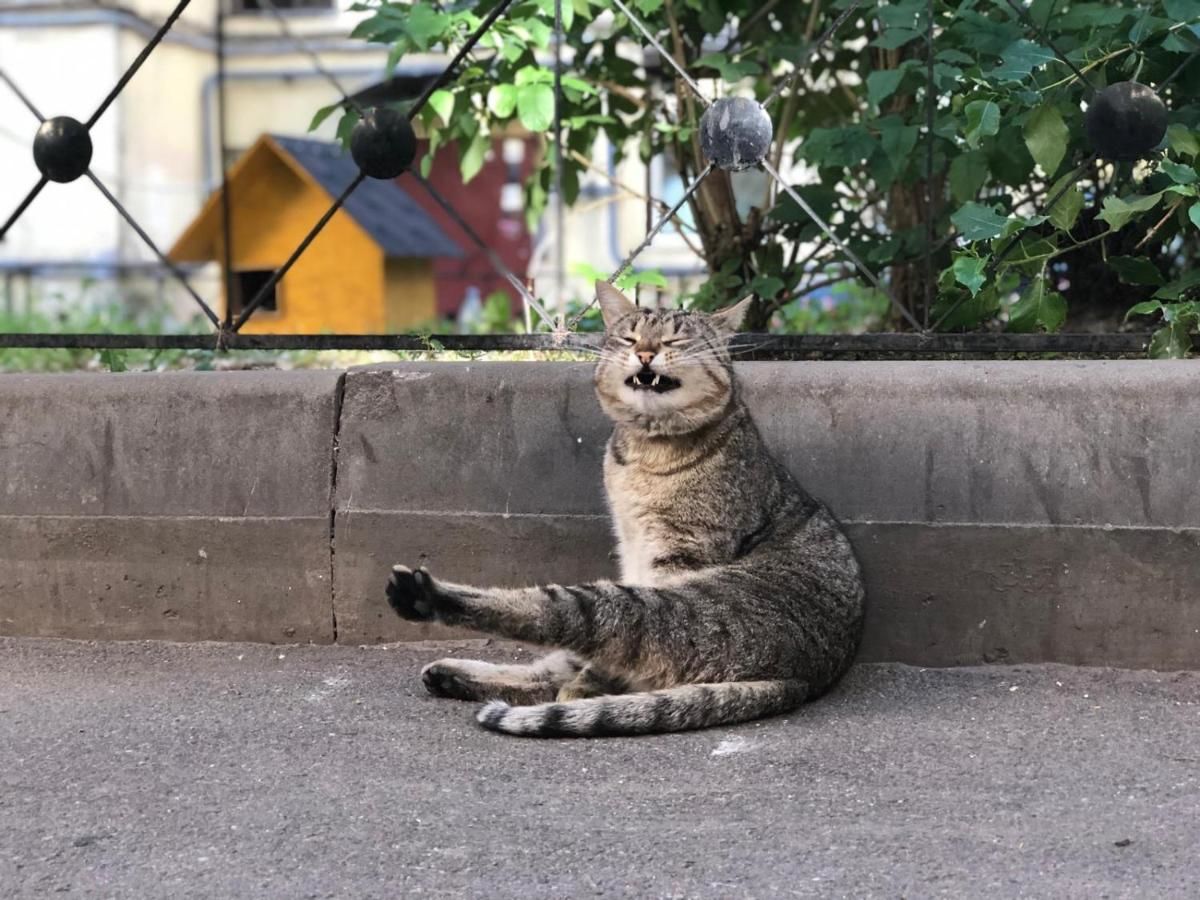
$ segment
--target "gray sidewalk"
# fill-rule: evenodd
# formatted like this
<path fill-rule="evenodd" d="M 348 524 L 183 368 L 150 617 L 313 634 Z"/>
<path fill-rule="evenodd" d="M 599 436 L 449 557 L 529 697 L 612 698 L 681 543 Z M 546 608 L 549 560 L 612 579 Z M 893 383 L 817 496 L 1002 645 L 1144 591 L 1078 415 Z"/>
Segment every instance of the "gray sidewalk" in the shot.
<path fill-rule="evenodd" d="M 0 896 L 15 897 L 523 897 L 1196 897 L 1200 885 L 1200 675 L 1043 667 L 922 670 L 893 665 L 859 666 L 835 693 L 791 716 L 748 726 L 653 738 L 565 742 L 521 741 L 478 730 L 467 705 L 427 698 L 416 677 L 419 666 L 448 650 L 431 644 L 367 649 L 217 644 L 100 644 L 0 639 Z M 454 652 L 512 659 L 514 647 L 457 648 Z"/>

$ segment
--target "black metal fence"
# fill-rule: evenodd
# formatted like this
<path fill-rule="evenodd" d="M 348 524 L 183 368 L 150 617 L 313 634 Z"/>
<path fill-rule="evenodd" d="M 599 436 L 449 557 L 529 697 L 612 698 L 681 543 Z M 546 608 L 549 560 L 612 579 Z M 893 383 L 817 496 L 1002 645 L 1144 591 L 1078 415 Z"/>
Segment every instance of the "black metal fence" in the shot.
<path fill-rule="evenodd" d="M 222 318 L 193 286 L 184 270 L 169 259 L 90 167 L 92 148 L 89 133 L 191 3 L 181 0 L 92 114 L 83 122 L 64 116 L 47 118 L 11 74 L 0 68 L 0 78 L 41 124 L 32 148 L 41 176 L 0 227 L 0 241 L 50 183 L 88 178 L 185 290 L 211 325 L 211 333 L 198 335 L 136 334 L 0 334 L 0 348 L 40 348 L 266 350 L 297 349 L 427 351 L 585 350 L 597 345 L 598 337 L 574 331 L 583 313 L 551 315 L 527 284 L 507 267 L 434 187 L 410 168 L 417 143 L 411 123 L 437 89 L 452 81 L 476 44 L 515 0 L 499 0 L 459 47 L 441 74 L 431 78 L 403 116 L 388 108 L 362 108 L 269 0 L 259 0 L 261 7 L 274 15 L 281 29 L 339 94 L 343 105 L 362 116 L 349 143 L 359 174 L 316 222 L 288 258 L 234 316 L 230 302 Z M 248 335 L 242 329 L 348 198 L 368 178 L 392 179 L 402 174 L 423 189 L 451 216 L 547 328 L 544 333 L 497 335 L 336 334 Z M 768 156 L 773 134 L 770 107 L 796 85 L 802 66 L 780 81 L 762 103 L 735 97 L 711 100 L 688 71 L 681 67 L 623 0 L 610 0 L 612 7 L 626 17 L 706 109 L 699 131 L 708 163 L 673 207 L 647 196 L 647 203 L 664 211 L 609 279 L 614 280 L 629 268 L 713 171 L 758 167 L 813 221 L 862 279 L 884 294 L 912 332 L 850 335 L 739 335 L 734 346 L 748 358 L 801 358 L 824 355 L 1065 354 L 1116 355 L 1144 353 L 1148 334 L 945 334 L 937 330 L 954 311 L 953 307 L 933 322 L 920 320 L 890 295 L 888 284 L 866 265 L 774 167 Z M 556 103 L 552 145 L 557 158 L 556 177 L 561 179 L 561 0 L 555 0 Z M 219 8 L 216 21 L 220 142 L 224 151 L 224 10 Z M 222 262 L 227 298 L 232 279 L 228 178 L 223 178 L 222 209 L 226 236 Z M 1018 2 L 1005 0 L 1033 34 L 1046 43 L 1086 86 L 1088 77 L 1047 39 Z M 811 63 L 863 0 L 850 3 L 806 55 Z M 1028 225 L 999 249 L 989 265 L 994 267 L 1021 242 Z M 932 147 L 935 91 L 925 90 L 929 124 L 924 137 Z M 927 63 L 932 74 L 934 24 L 933 1 L 929 0 Z M 719 115 L 735 124 L 732 130 L 705 129 L 705 120 Z M 927 234 L 925 249 L 927 276 L 932 272 L 933 234 Z M 1076 178 L 1103 154 L 1099 149 L 1075 168 Z M 557 219 L 559 253 L 563 247 L 560 181 Z M 1073 183 L 1067 178 L 1062 189 L 1044 203 L 1048 211 Z M 933 211 L 932 179 L 926 178 L 926 212 Z"/>

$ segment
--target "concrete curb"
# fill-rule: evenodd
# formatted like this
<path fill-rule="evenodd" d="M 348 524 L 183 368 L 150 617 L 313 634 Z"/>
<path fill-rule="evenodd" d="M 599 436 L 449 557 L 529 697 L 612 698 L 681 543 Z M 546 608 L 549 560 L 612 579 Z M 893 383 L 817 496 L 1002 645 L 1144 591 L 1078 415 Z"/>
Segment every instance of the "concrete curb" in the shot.
<path fill-rule="evenodd" d="M 345 373 L 194 373 L 105 376 L 4 376 L 0 387 L 0 634 L 106 638 L 225 639 L 362 643 L 462 635 L 397 621 L 380 598 L 389 564 L 422 563 L 459 581 L 504 584 L 579 580 L 616 574 L 599 473 L 608 428 L 592 395 L 587 364 L 429 363 L 358 369 Z M 867 573 L 871 607 L 863 658 L 933 665 L 1034 661 L 1168 668 L 1200 667 L 1200 459 L 1192 448 L 1200 395 L 1200 370 L 1191 363 L 1136 362 L 755 363 L 738 366 L 748 400 L 769 443 L 805 485 L 846 521 Z"/>
<path fill-rule="evenodd" d="M 334 439 L 341 372 L 244 372 L 0 377 L 0 553 L 0 634 L 186 640 L 333 641 L 330 523 Z"/>

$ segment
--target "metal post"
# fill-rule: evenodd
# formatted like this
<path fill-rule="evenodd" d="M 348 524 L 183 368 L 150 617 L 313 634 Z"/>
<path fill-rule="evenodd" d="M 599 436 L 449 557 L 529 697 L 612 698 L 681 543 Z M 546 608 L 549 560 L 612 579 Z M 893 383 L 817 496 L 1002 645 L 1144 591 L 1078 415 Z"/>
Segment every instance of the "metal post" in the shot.
<path fill-rule="evenodd" d="M 233 262 L 234 254 L 232 210 L 227 158 L 226 86 L 225 19 L 225 0 L 217 0 L 216 19 L 217 103 L 217 127 L 219 147 L 219 159 L 221 170 L 221 205 L 222 223 L 221 260 L 225 302 L 223 326 L 227 331 L 232 325 L 234 289 Z"/>
<path fill-rule="evenodd" d="M 562 18 L 562 0 L 555 0 L 554 71 L 554 94 L 555 208 L 556 231 L 555 248 L 555 284 L 557 315 L 557 331 L 565 331 L 566 307 L 565 272 L 566 259 L 565 248 L 566 231 L 565 226 L 565 206 L 563 194 L 563 176 L 562 83 L 562 45 L 563 41 Z"/>

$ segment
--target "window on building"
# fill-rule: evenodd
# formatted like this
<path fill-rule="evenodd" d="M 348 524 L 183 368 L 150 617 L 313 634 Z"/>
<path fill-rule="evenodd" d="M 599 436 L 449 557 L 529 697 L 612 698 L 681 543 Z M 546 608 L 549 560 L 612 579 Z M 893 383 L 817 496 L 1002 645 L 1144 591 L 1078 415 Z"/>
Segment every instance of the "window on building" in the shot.
<path fill-rule="evenodd" d="M 270 13 L 270 5 L 282 12 L 311 10 L 314 11 L 331 11 L 336 9 L 336 0 L 270 0 L 270 4 L 261 0 L 232 0 L 232 12 L 237 13 Z"/>
<path fill-rule="evenodd" d="M 235 316 L 239 315 L 274 274 L 274 270 L 246 270 L 233 272 L 232 294 L 230 298 L 230 311 Z M 265 299 L 258 307 L 256 312 L 278 311 L 277 298 L 278 284 L 274 284 Z"/>

